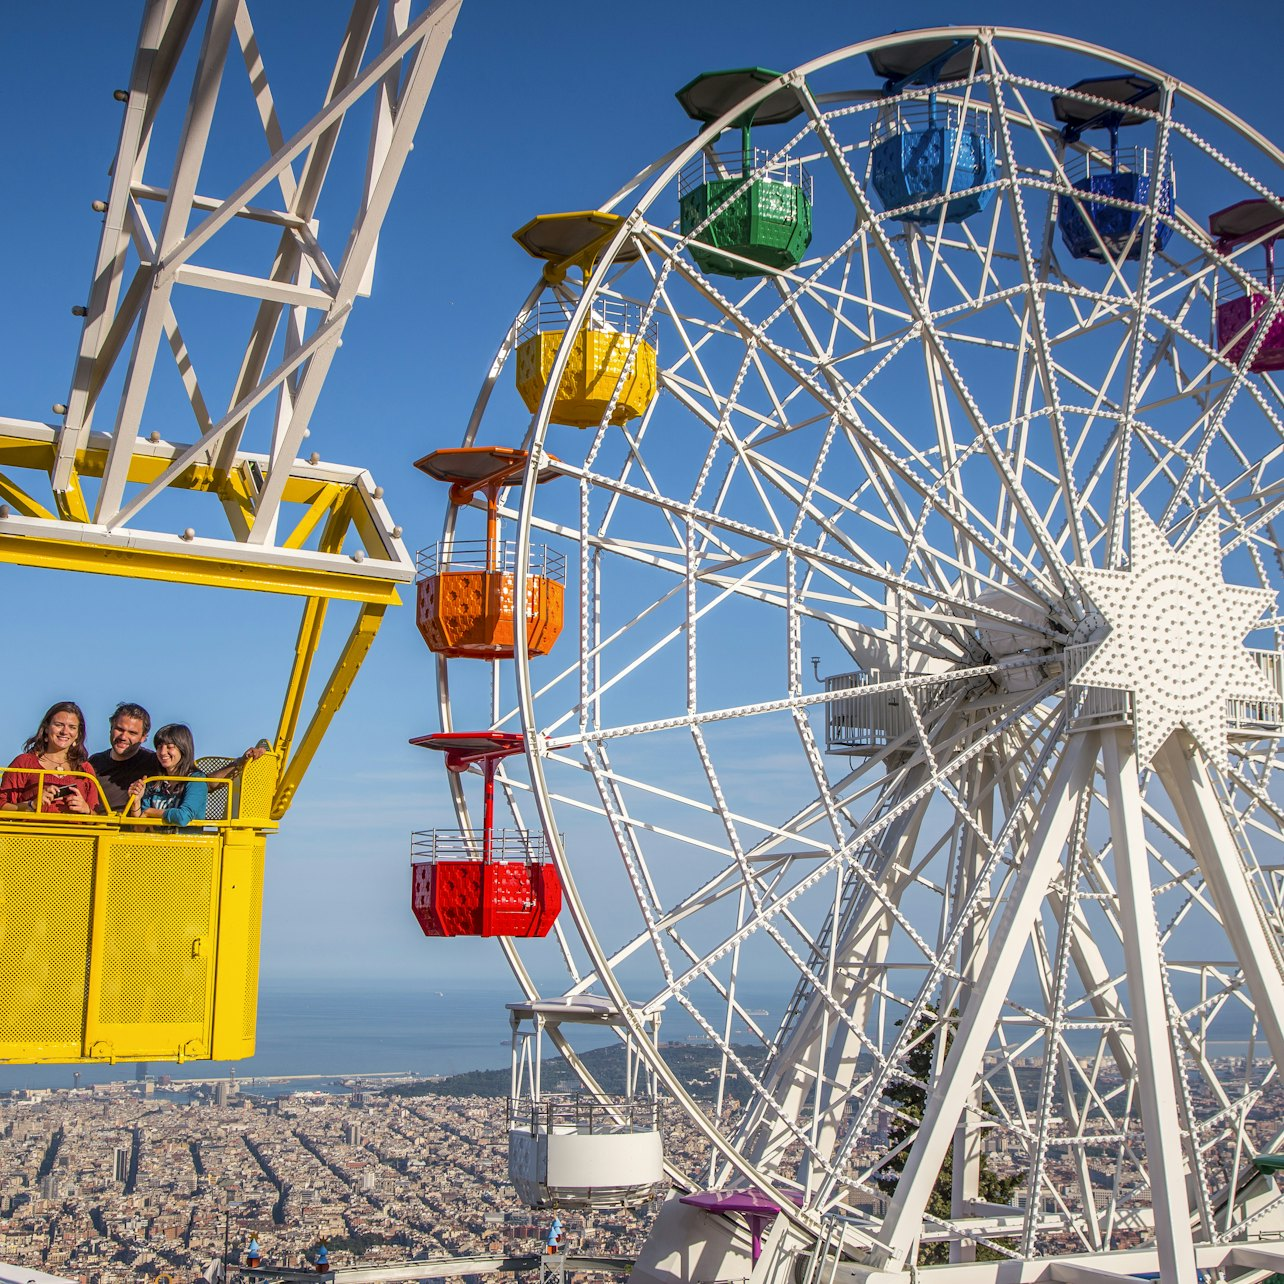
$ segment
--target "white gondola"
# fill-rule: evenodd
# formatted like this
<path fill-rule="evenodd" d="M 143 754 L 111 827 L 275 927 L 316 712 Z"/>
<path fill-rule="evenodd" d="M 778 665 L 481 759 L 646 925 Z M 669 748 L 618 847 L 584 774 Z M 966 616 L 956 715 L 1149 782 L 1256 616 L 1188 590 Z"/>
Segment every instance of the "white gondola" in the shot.
<path fill-rule="evenodd" d="M 508 1106 L 509 1176 L 520 1198 L 531 1208 L 554 1207 L 602 1208 L 635 1206 L 656 1197 L 667 1188 L 654 1077 L 638 1054 L 637 1043 L 620 1009 L 601 996 L 582 995 L 509 1004 L 512 1039 L 511 1085 Z M 546 1029 L 557 1047 L 570 1052 L 559 1030 L 563 1024 L 606 1026 L 624 1032 L 624 1092 L 544 1093 L 541 1073 Z M 653 1046 L 658 1042 L 659 1011 L 639 1016 Z"/>

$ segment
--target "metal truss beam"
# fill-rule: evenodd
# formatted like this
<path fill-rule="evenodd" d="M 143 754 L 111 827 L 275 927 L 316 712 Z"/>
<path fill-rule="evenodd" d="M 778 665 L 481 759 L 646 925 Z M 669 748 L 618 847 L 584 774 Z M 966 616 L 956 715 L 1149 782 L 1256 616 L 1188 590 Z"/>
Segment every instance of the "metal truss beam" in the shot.
<path fill-rule="evenodd" d="M 274 547 L 260 547 L 204 534 L 205 526 L 166 531 L 110 530 L 101 524 L 56 517 L 34 483 L 37 478 L 46 485 L 56 463 L 58 431 L 48 425 L 0 418 L 0 560 L 11 564 L 389 605 L 398 602 L 397 585 L 413 580 L 413 565 L 379 491 L 365 470 L 322 463 L 297 463 L 284 474 L 283 499 L 298 510 L 298 518 Z M 250 506 L 267 457 L 240 453 L 226 474 L 214 467 L 207 451 L 177 472 L 170 489 L 205 493 L 225 502 Z M 146 482 L 173 470 L 175 460 L 188 454 L 183 448 L 160 440 L 137 442 L 130 460 L 129 481 Z M 94 432 L 76 458 L 77 478 L 99 477 L 106 466 L 110 439 Z M 330 514 L 327 540 L 320 543 L 312 536 L 325 515 Z M 12 476 L 23 473 L 23 487 Z"/>
<path fill-rule="evenodd" d="M 462 0 L 432 0 L 415 16 L 410 0 L 354 0 L 333 61 L 322 68 L 320 105 L 301 127 L 287 134 L 271 87 L 269 50 L 261 46 L 250 0 L 146 0 L 79 349 L 61 427 L 34 461 L 0 439 L 0 500 L 44 533 L 13 523 L 5 533 L 6 559 L 169 578 L 149 560 L 170 535 L 143 527 L 151 504 L 176 490 L 213 491 L 224 513 L 218 522 L 187 520 L 212 546 L 172 550 L 195 564 L 201 582 L 235 584 L 255 562 L 266 568 L 248 577 L 275 591 L 327 594 L 314 569 L 299 566 L 302 586 L 291 588 L 279 565 L 298 563 L 304 551 L 286 518 L 309 466 L 296 458 L 356 297 L 369 292 L 379 234 Z M 338 593 L 362 601 L 391 601 L 385 581 L 412 579 L 409 560 L 384 513 L 353 503 L 360 553 L 335 553 L 331 568 L 342 583 L 375 580 L 375 588 Z M 374 102 L 364 165 L 357 170 L 358 199 L 350 222 L 323 229 L 317 217 L 328 181 L 352 183 L 354 165 L 331 166 L 348 113 Z M 157 448 L 154 399 L 164 348 L 171 350 L 194 421 L 189 444 Z M 189 350 L 181 321 L 193 315 L 192 334 L 208 333 L 208 299 L 230 295 L 246 302 L 244 336 L 215 352 Z M 146 174 L 157 119 L 184 108 L 179 139 L 168 174 Z M 206 158 L 268 155 L 224 196 L 208 190 Z M 259 124 L 249 130 L 220 104 L 231 79 L 247 78 Z M 21 463 L 48 472 L 50 499 L 7 473 Z M 93 431 L 108 388 L 116 398 L 110 435 Z M 180 78 L 192 43 L 200 44 L 189 83 Z M 120 547 L 148 550 L 148 557 L 113 558 Z M 245 241 L 255 228 L 261 268 Z M 33 556 L 23 557 L 16 541 L 30 542 Z M 262 448 L 246 450 L 253 432 Z"/>

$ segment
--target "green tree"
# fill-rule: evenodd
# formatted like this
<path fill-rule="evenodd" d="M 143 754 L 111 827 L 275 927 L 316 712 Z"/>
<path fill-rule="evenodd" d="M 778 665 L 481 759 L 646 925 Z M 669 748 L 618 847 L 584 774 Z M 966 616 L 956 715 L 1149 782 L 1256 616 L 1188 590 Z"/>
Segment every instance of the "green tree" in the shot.
<path fill-rule="evenodd" d="M 893 1155 L 873 1181 L 889 1198 L 895 1191 L 909 1154 L 911 1141 L 923 1118 L 927 1094 L 925 1085 L 932 1080 L 937 1040 L 941 1027 L 934 1012 L 929 1009 L 920 1016 L 914 1028 L 914 1042 L 904 1061 L 906 1073 L 913 1079 L 899 1079 L 884 1092 L 884 1098 L 893 1114 L 887 1136 L 889 1151 L 907 1142 L 903 1150 Z M 1025 1175 L 1017 1173 L 1004 1178 L 993 1171 L 983 1153 L 980 1158 L 978 1199 L 983 1202 L 1007 1204 L 1023 1181 Z M 926 1212 L 929 1216 L 949 1220 L 951 1215 L 953 1172 L 953 1147 L 951 1143 L 928 1200 Z M 945 1242 L 920 1244 L 918 1265 L 941 1264 L 949 1261 L 949 1245 Z M 977 1260 L 998 1260 L 1002 1255 L 985 1244 L 977 1244 Z M 958 1013 L 954 1010 L 946 1026 L 944 1055 L 948 1054 Z"/>

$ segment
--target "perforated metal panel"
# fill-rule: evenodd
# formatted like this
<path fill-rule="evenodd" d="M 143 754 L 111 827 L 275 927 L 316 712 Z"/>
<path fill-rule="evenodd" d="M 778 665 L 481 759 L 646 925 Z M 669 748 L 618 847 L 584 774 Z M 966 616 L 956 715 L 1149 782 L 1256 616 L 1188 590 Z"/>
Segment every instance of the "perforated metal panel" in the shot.
<path fill-rule="evenodd" d="M 0 1055 L 13 1061 L 75 1056 L 80 1052 L 88 962 L 95 840 L 91 834 L 0 833 Z"/>
<path fill-rule="evenodd" d="M 151 831 L 72 821 L 37 823 L 0 815 L 0 1060 L 30 1063 L 96 1060 L 182 1060 L 211 1057 L 217 1044 L 227 1059 L 251 1055 L 254 1047 L 265 837 L 251 827 L 190 833 Z"/>
<path fill-rule="evenodd" d="M 183 1040 L 199 1036 L 205 1020 L 213 945 L 211 896 L 219 840 L 212 834 L 188 836 L 123 836 L 111 841 L 111 856 L 104 888 L 106 899 L 103 927 L 106 947 L 101 967 L 96 1012 L 100 1024 L 161 1024 L 193 1027 Z"/>
<path fill-rule="evenodd" d="M 268 753 L 261 757 L 246 763 L 238 778 L 236 794 L 236 815 L 242 822 L 270 818 L 279 762 L 276 753 Z"/>

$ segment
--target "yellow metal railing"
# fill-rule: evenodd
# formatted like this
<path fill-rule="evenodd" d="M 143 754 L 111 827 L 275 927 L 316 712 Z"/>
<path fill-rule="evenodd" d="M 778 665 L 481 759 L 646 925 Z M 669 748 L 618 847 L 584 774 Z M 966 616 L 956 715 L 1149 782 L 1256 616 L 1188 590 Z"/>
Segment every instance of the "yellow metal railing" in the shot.
<path fill-rule="evenodd" d="M 33 815 L 45 821 L 55 815 L 61 818 L 80 822 L 102 818 L 94 814 L 52 812 L 45 810 L 44 797 L 47 777 L 62 782 L 69 779 L 91 781 L 99 791 L 100 802 L 102 797 L 100 782 L 92 772 L 61 771 L 38 769 L 5 767 L 0 769 L 0 788 L 10 788 L 9 776 L 20 776 L 28 780 L 34 776 L 36 780 L 29 810 L 0 811 L 0 815 L 7 819 L 19 817 L 30 819 Z M 65 792 L 72 792 L 72 786 L 65 786 Z"/>
<path fill-rule="evenodd" d="M 215 781 L 209 798 L 227 797 L 224 817 L 197 819 L 180 830 L 136 817 L 0 811 L 0 1061 L 28 1063 L 147 1060 L 238 1059 L 254 1055 L 265 836 L 276 825 L 269 817 L 279 767 L 276 755 L 249 762 L 236 779 Z"/>

